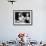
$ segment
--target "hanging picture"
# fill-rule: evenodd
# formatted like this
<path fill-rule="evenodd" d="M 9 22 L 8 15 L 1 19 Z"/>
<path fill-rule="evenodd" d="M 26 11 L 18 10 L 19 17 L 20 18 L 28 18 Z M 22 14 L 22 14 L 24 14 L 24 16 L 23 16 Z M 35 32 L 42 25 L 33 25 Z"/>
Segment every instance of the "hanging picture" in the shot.
<path fill-rule="evenodd" d="M 13 10 L 13 24 L 16 25 L 32 25 L 32 10 Z"/>

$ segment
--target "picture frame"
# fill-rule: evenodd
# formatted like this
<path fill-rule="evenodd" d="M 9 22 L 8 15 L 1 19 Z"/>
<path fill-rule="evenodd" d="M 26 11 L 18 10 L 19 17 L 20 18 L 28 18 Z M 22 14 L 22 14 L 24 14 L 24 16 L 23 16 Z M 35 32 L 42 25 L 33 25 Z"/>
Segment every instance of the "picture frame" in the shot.
<path fill-rule="evenodd" d="M 33 21 L 32 20 L 33 14 L 32 10 L 13 10 L 13 25 L 32 25 Z"/>

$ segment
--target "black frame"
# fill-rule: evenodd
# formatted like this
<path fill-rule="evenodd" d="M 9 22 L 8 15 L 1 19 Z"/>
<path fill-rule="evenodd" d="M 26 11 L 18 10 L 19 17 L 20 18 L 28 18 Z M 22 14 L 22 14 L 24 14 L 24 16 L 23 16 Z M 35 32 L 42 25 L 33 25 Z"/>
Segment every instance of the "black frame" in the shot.
<path fill-rule="evenodd" d="M 28 26 L 26 25 L 32 25 L 33 23 L 33 11 L 32 10 L 13 10 L 13 25 L 21 25 L 26 26 L 24 25 Z M 15 24 L 14 21 L 15 12 L 17 11 L 30 11 L 31 13 L 31 24 Z"/>

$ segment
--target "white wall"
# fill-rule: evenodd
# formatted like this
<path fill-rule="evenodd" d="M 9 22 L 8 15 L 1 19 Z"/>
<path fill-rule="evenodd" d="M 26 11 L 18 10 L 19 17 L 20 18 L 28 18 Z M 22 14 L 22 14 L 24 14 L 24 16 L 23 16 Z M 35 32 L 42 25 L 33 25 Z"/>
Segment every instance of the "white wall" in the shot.
<path fill-rule="evenodd" d="M 46 0 L 17 0 L 15 4 L 14 2 L 14 5 L 13 5 L 6 0 L 0 0 L 0 40 L 9 40 L 13 39 L 13 40 L 17 37 L 17 33 L 22 32 L 26 32 L 31 34 L 31 38 L 38 41 L 43 40 L 43 41 L 46 40 Z M 18 9 L 16 10 L 24 9 L 28 9 L 33 10 L 33 25 L 31 26 L 14 26 L 13 23 L 13 10 L 14 10 Z"/>

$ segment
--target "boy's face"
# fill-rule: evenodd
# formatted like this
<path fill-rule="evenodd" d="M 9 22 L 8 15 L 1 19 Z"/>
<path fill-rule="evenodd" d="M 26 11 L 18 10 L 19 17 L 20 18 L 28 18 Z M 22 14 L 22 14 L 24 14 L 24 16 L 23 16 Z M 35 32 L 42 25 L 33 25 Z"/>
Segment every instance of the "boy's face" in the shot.
<path fill-rule="evenodd" d="M 20 14 L 19 12 L 19 20 L 20 22 L 24 22 L 24 17 L 21 12 Z"/>

